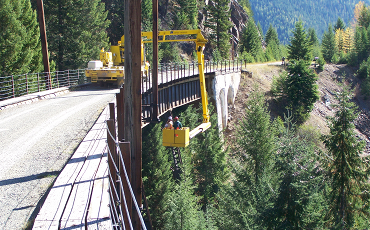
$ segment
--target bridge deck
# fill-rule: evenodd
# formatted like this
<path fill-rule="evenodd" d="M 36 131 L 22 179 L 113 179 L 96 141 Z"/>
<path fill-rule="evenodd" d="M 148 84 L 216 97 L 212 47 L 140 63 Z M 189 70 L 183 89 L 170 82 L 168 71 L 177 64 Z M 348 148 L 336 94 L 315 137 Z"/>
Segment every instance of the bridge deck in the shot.
<path fill-rule="evenodd" d="M 34 223 L 33 229 L 111 229 L 111 224 L 109 218 L 109 200 L 108 185 L 109 187 L 108 175 L 106 139 L 106 125 L 105 121 L 109 118 L 108 106 L 103 112 L 95 124 L 82 142 L 61 173 L 56 180 L 47 197 Z"/>

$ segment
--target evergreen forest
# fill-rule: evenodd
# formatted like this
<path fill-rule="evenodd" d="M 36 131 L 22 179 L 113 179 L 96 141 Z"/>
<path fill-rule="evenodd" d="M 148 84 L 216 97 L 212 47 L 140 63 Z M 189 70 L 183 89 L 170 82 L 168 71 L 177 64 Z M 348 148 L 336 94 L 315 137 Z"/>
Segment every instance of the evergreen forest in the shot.
<path fill-rule="evenodd" d="M 353 22 L 354 11 L 353 10 L 358 1 L 359 0 L 334 0 L 328 1 L 324 0 L 312 1 L 276 0 L 272 1 L 266 0 L 249 0 L 251 9 L 253 13 L 255 20 L 261 24 L 262 29 L 266 32 L 270 24 L 274 26 L 278 33 L 280 41 L 285 44 L 288 44 L 290 36 L 296 22 L 301 19 L 308 28 L 312 28 L 316 30 L 317 36 L 321 39 L 324 32 L 330 23 L 334 24 L 339 17 L 348 25 Z M 364 4 L 370 5 L 370 0 L 363 0 Z"/>
<path fill-rule="evenodd" d="M 212 128 L 192 139 L 188 148 L 181 148 L 182 165 L 179 177 L 173 175 L 173 161 L 171 149 L 162 146 L 161 130 L 164 122 L 149 125 L 143 129 L 143 180 L 154 229 L 370 229 L 370 175 L 369 156 L 365 154 L 365 142 L 356 137 L 354 123 L 359 111 L 353 100 L 354 92 L 353 86 L 341 84 L 341 91 L 336 94 L 335 116 L 328 118 L 329 134 L 322 134 L 304 124 L 319 97 L 317 75 L 328 63 L 348 65 L 356 69 L 356 76 L 364 83 L 359 86 L 362 95 L 370 97 L 370 1 L 287 1 L 223 0 L 204 1 L 196 0 L 159 0 L 159 30 L 180 29 L 201 29 L 209 41 L 205 51 L 206 58 L 213 61 L 235 59 L 250 63 L 281 62 L 283 56 L 287 69 L 273 80 L 270 91 L 272 97 L 285 111 L 273 117 L 264 95 L 256 86 L 248 97 L 242 119 L 238 122 L 235 142 L 232 148 L 225 143 L 225 138 L 217 126 L 217 119 L 214 106 L 209 104 Z M 54 70 L 85 68 L 89 60 L 98 59 L 100 50 L 118 42 L 123 34 L 124 22 L 123 0 L 50 0 L 44 2 L 46 25 L 51 63 Z M 0 77 L 42 71 L 42 62 L 40 36 L 37 19 L 36 0 L 0 0 L 0 53 Z M 159 58 L 161 63 L 174 62 L 189 62 L 195 60 L 194 51 L 181 44 L 164 43 L 159 46 Z M 199 105 L 192 105 L 172 111 L 180 118 L 183 125 L 192 128 L 203 121 Z M 152 8 L 150 0 L 142 0 L 142 30 L 147 31 L 152 29 Z M 235 40 L 236 26 L 231 8 L 236 5 L 241 7 L 240 15 L 248 19 L 238 24 L 243 26 Z M 151 62 L 151 48 L 148 46 L 146 55 Z M 236 49 L 229 41 L 238 41 Z"/>

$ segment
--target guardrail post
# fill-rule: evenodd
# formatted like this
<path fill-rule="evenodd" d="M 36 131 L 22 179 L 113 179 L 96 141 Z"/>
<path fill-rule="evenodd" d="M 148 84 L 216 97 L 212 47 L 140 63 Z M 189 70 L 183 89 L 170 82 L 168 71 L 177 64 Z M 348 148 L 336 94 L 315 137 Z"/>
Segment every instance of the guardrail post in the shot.
<path fill-rule="evenodd" d="M 107 120 L 107 127 L 108 125 L 107 134 L 108 154 L 108 161 L 109 175 L 111 176 L 111 180 L 109 180 L 109 188 L 113 201 L 110 203 L 116 207 L 111 207 L 112 209 L 117 208 L 117 204 L 118 198 L 116 194 L 117 188 L 117 175 L 116 166 L 118 169 L 117 160 L 117 155 L 115 142 L 116 138 L 115 127 L 114 120 L 110 119 L 111 120 Z"/>
<path fill-rule="evenodd" d="M 38 92 L 40 92 L 40 86 L 39 77 L 39 73 L 37 73 L 37 78 L 38 88 Z"/>
<path fill-rule="evenodd" d="M 14 79 L 13 75 L 11 75 L 12 81 L 12 90 L 13 98 L 15 98 L 15 86 Z"/>
<path fill-rule="evenodd" d="M 112 120 L 115 122 L 115 104 L 113 103 L 109 103 L 110 118 Z"/>
<path fill-rule="evenodd" d="M 57 87 L 58 89 L 60 86 L 58 76 L 58 71 L 56 71 L 56 75 Z"/>
<path fill-rule="evenodd" d="M 118 135 L 118 139 L 119 141 L 123 141 L 124 137 L 124 84 L 121 89 L 120 87 L 120 93 L 118 93 L 116 94 L 117 110 L 117 119 Z"/>
<path fill-rule="evenodd" d="M 28 90 L 28 76 L 27 78 L 28 74 L 26 72 L 25 76 L 26 82 L 26 91 L 28 96 L 29 91 Z"/>
<path fill-rule="evenodd" d="M 77 69 L 77 78 L 78 76 L 77 81 L 79 85 L 80 83 L 79 84 L 80 81 L 79 76 L 80 78 L 79 73 L 79 69 Z M 84 83 L 84 82 L 83 81 L 83 83 Z"/>
<path fill-rule="evenodd" d="M 128 185 L 128 183 L 125 176 L 123 164 L 125 166 L 127 174 L 129 178 L 129 181 L 131 181 L 131 161 L 130 152 L 131 154 L 130 142 L 120 142 L 119 145 L 122 155 L 122 160 L 119 161 L 119 173 L 122 180 L 123 190 L 124 194 L 122 193 L 122 189 L 120 189 L 120 197 L 121 203 L 120 201 L 121 206 L 120 207 L 123 213 L 125 214 L 123 218 L 124 218 L 124 224 L 126 228 L 124 229 L 130 229 L 129 221 L 131 221 L 128 217 L 128 216 L 132 217 L 132 199 Z M 126 199 L 127 206 L 128 210 L 128 214 L 126 211 L 126 208 L 124 203 L 124 199 Z M 123 163 L 122 165 L 122 161 L 123 159 Z"/>
<path fill-rule="evenodd" d="M 70 81 L 69 70 L 67 70 L 67 77 L 68 81 L 67 79 L 68 83 L 68 86 L 70 86 Z"/>

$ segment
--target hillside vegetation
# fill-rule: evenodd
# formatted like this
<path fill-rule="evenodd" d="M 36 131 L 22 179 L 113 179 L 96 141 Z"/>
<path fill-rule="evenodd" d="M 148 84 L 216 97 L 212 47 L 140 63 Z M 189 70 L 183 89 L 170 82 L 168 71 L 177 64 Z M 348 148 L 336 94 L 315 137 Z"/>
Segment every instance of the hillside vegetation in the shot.
<path fill-rule="evenodd" d="M 298 1 L 292 0 L 276 0 L 272 1 L 266 0 L 249 0 L 254 16 L 255 21 L 260 23 L 264 32 L 268 30 L 270 24 L 276 28 L 279 35 L 279 38 L 282 43 L 288 44 L 291 35 L 292 36 L 291 32 L 296 22 L 300 19 L 302 20 L 307 28 L 314 28 L 316 31 L 320 40 L 325 30 L 331 22 L 332 26 L 337 21 L 338 17 L 342 18 L 346 25 L 350 25 L 354 15 L 354 10 L 355 6 L 358 2 L 358 0 L 330 0 L 332 1 L 322 0 L 313 1 L 305 0 Z M 363 0 L 364 4 L 370 5 L 370 0 Z"/>

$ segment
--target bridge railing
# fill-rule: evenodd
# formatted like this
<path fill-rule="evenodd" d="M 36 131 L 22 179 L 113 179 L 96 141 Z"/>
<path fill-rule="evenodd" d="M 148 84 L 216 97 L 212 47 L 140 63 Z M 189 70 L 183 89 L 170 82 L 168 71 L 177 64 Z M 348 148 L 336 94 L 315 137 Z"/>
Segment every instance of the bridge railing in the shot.
<path fill-rule="evenodd" d="M 40 73 L 32 73 L 17 75 L 13 75 L 4 77 L 0 77 L 0 101 L 25 95 L 29 94 L 57 88 L 74 86 L 81 84 L 86 83 L 85 71 L 82 69 L 75 70 L 58 71 L 47 73 L 46 72 Z M 50 81 L 47 81 L 49 75 L 50 77 Z"/>
<path fill-rule="evenodd" d="M 33 73 L 0 77 L 0 101 L 46 90 L 64 87 L 68 87 L 86 83 L 85 70 L 83 69 L 73 70 L 57 71 L 49 73 L 44 72 L 42 73 Z M 180 63 L 163 64 L 159 65 L 158 74 L 159 84 L 161 84 L 199 74 L 198 62 L 191 62 L 189 63 Z M 219 71 L 222 74 L 229 72 L 239 71 L 241 68 L 246 66 L 246 61 L 242 60 L 226 60 L 214 62 L 214 61 L 205 60 L 204 71 L 207 73 Z M 149 76 L 143 79 L 143 92 L 151 88 L 152 82 L 151 75 L 151 71 L 149 71 Z M 48 74 L 50 77 L 50 82 L 47 81 Z"/>
<path fill-rule="evenodd" d="M 158 67 L 158 83 L 159 85 L 185 78 L 199 74 L 199 68 L 197 62 L 191 62 L 187 63 L 174 63 L 160 64 Z M 205 60 L 204 69 L 205 73 L 219 72 L 222 74 L 240 71 L 241 68 L 246 68 L 247 61 L 243 60 L 226 60 L 214 62 L 214 61 Z M 152 71 L 153 70 L 149 69 L 148 76 L 142 76 L 142 92 L 146 92 L 146 91 L 151 89 L 152 85 Z"/>

